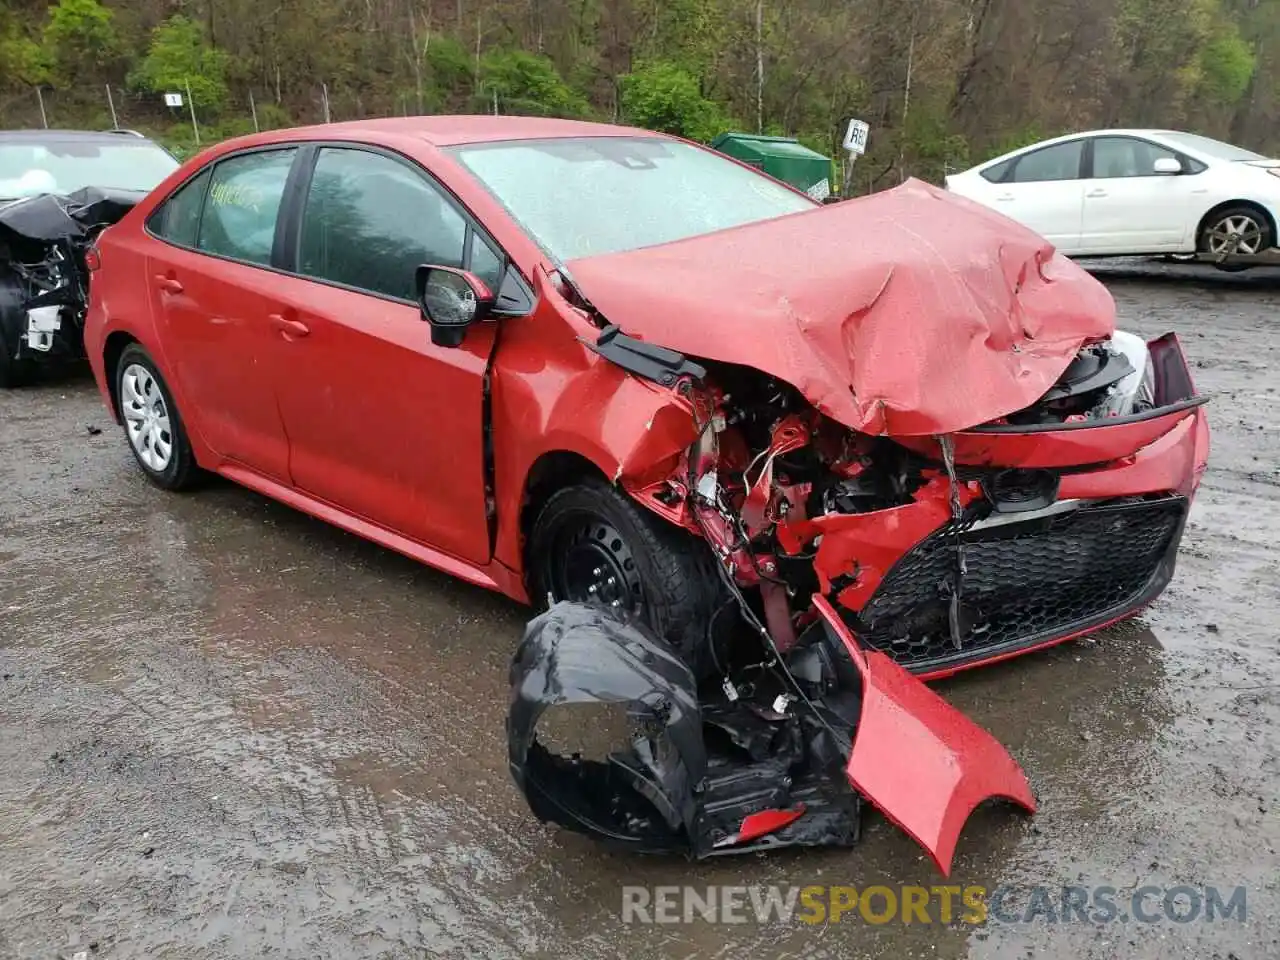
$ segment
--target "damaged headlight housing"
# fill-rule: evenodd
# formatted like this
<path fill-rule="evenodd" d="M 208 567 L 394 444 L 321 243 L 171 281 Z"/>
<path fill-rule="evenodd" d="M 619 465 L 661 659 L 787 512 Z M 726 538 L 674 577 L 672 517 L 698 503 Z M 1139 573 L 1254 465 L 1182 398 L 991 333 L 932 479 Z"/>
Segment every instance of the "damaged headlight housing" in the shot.
<path fill-rule="evenodd" d="M 1101 416 L 1121 416 L 1147 409 L 1154 405 L 1154 368 L 1150 352 L 1145 341 L 1137 335 L 1123 331 L 1115 331 L 1108 345 L 1109 352 L 1123 356 L 1127 361 L 1131 370 L 1110 389 L 1097 412 Z"/>

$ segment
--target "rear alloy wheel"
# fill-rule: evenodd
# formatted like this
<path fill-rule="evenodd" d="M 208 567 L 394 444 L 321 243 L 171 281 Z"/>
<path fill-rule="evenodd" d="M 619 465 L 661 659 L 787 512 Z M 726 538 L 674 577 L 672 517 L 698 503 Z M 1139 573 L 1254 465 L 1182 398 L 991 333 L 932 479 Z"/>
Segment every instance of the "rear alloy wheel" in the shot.
<path fill-rule="evenodd" d="M 1255 208 L 1243 205 L 1226 208 L 1218 212 L 1205 223 L 1201 230 L 1197 245 L 1199 252 L 1216 256 L 1256 254 L 1271 248 L 1274 244 L 1271 227 L 1265 216 Z M 1221 269 L 1234 270 L 1247 269 L 1248 265 L 1219 263 Z"/>
<path fill-rule="evenodd" d="M 138 344 L 131 344 L 122 352 L 117 368 L 117 401 L 126 437 L 136 460 L 149 480 L 164 489 L 181 490 L 191 485 L 198 471 L 182 422 L 170 393 L 149 355 Z"/>
<path fill-rule="evenodd" d="M 654 516 L 601 479 L 591 479 L 558 491 L 548 498 L 535 519 L 528 541 L 529 586 L 535 603 L 566 601 L 594 604 L 643 620 L 655 633 L 670 642 L 696 675 L 705 675 L 711 667 L 707 628 L 726 595 L 706 542 Z"/>

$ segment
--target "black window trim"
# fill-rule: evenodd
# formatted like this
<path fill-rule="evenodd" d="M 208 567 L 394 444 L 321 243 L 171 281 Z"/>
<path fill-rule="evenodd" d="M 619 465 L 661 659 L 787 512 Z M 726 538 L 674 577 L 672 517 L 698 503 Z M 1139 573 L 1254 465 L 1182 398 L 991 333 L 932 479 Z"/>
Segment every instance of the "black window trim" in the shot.
<path fill-rule="evenodd" d="M 1105 138 L 1134 140 L 1174 155 L 1183 167 L 1179 176 L 1194 176 L 1202 173 L 1209 167 L 1177 149 L 1144 137 L 1128 133 L 1114 132 L 1103 132 L 1087 138 L 1088 142 L 1085 149 L 1087 155 L 1083 169 L 1085 176 L 1081 179 L 1137 179 L 1148 176 L 1161 176 L 1155 173 L 1147 174 L 1140 174 L 1135 177 L 1121 178 L 1098 177 L 1094 175 L 1094 152 L 1096 141 Z"/>
<path fill-rule="evenodd" d="M 158 221 L 166 219 L 170 205 L 177 196 L 202 177 L 208 176 L 208 182 L 212 181 L 213 164 L 206 164 L 187 177 L 165 197 L 165 199 L 154 208 L 145 220 L 143 226 L 145 234 L 176 248 L 198 252 L 198 248 L 179 243 L 161 233 L 152 226 Z M 207 182 L 200 195 L 200 204 L 197 212 L 195 233 L 198 241 L 199 231 L 202 222 L 205 205 L 209 190 Z"/>
<path fill-rule="evenodd" d="M 1083 175 L 1086 169 L 1085 162 L 1085 153 L 1091 154 L 1091 137 L 1070 137 L 1054 143 L 1044 144 L 1025 151 L 1012 158 L 1008 162 L 1008 166 L 1003 176 L 998 182 L 1003 184 L 1018 183 L 1055 183 L 1068 182 L 1073 179 L 1078 180 L 1088 179 Z M 1077 176 L 1073 178 L 1065 178 L 1057 180 L 1040 180 L 1016 181 L 1012 178 L 1022 160 L 1028 157 L 1046 150 L 1068 145 L 1074 143 L 1081 143 L 1081 150 L 1077 168 Z"/>
<path fill-rule="evenodd" d="M 301 143 L 294 141 L 282 141 L 277 143 L 256 146 L 224 154 L 197 168 L 168 194 L 152 211 L 143 223 L 144 232 L 149 236 L 171 247 L 222 261 L 278 273 L 287 273 L 277 265 L 277 255 L 282 238 L 282 227 L 288 190 L 301 156 Z M 198 246 L 198 241 L 214 173 L 219 165 L 229 160 L 258 153 L 295 150 L 277 213 L 270 263 L 264 263 L 244 259 L 203 249 Z M 201 204 L 196 228 L 197 246 L 182 244 L 160 234 L 153 228 L 153 222 L 179 192 L 207 172 L 210 176 L 201 198 Z"/>
<path fill-rule="evenodd" d="M 302 221 L 312 178 L 321 150 L 328 148 L 360 151 L 384 157 L 405 166 L 421 178 L 457 213 L 464 223 L 463 270 L 470 270 L 473 237 L 477 235 L 496 253 L 503 267 L 498 290 L 492 291 L 497 297 L 514 276 L 520 292 L 521 308 L 514 311 L 504 309 L 501 316 L 519 316 L 531 313 L 535 305 L 530 283 L 515 261 L 450 189 L 419 162 L 393 149 L 365 142 L 316 140 L 298 142 L 303 149 L 287 183 L 281 206 L 281 219 L 285 226 L 278 238 L 281 242 L 279 270 L 301 279 L 399 304 L 417 305 L 417 301 L 302 273 L 298 269 Z"/>
<path fill-rule="evenodd" d="M 501 316 L 522 316 L 532 313 L 536 305 L 530 282 L 513 258 L 478 221 L 452 191 L 419 162 L 397 151 L 364 142 L 339 140 L 333 141 L 283 140 L 228 152 L 195 169 L 168 193 L 146 218 L 142 226 L 147 235 L 171 247 L 214 259 L 325 285 L 403 305 L 418 306 L 415 301 L 300 273 L 296 268 L 302 216 L 314 168 L 320 149 L 327 147 L 358 150 L 385 156 L 406 165 L 438 190 L 441 196 L 462 218 L 465 226 L 464 243 L 464 264 L 470 264 L 471 240 L 475 233 L 496 253 L 503 265 L 502 280 L 494 296 L 499 296 L 514 282 L 516 289 L 516 305 L 513 309 L 503 308 Z M 196 227 L 197 244 L 215 168 L 228 160 L 252 154 L 295 150 L 278 208 L 270 263 L 263 263 L 230 256 L 175 242 L 154 230 L 154 221 L 178 193 L 206 173 L 210 175 L 201 198 L 201 205 Z"/>

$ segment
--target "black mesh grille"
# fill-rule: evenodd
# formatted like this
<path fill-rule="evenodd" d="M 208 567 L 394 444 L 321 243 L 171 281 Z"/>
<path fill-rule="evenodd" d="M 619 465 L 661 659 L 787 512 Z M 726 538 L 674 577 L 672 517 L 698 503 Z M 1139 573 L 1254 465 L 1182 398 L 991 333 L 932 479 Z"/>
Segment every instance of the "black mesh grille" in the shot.
<path fill-rule="evenodd" d="M 1187 504 L 1181 496 L 1150 500 L 1108 501 L 1052 515 L 963 530 L 949 524 L 915 547 L 891 569 L 859 617 L 863 638 L 909 669 L 920 671 L 958 664 L 1041 642 L 1107 620 L 1148 599 L 1167 583 Z M 951 598 L 956 578 L 958 540 L 962 542 L 966 573 L 961 576 L 960 649 L 953 642 L 950 625 Z"/>

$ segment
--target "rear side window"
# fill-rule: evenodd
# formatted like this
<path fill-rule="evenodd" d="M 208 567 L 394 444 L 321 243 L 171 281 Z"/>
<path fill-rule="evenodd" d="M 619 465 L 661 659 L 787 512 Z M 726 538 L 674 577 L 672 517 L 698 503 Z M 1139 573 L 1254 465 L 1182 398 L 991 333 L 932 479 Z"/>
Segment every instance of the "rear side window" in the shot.
<path fill-rule="evenodd" d="M 1075 140 L 1043 148 L 1023 155 L 1014 160 L 1014 166 L 1011 178 L 1013 182 L 1035 182 L 1079 179 L 1083 140 Z"/>
<path fill-rule="evenodd" d="M 266 266 L 270 263 L 278 212 L 296 148 L 241 154 L 219 162 L 215 167 L 200 223 L 197 247 L 202 251 Z"/>
<path fill-rule="evenodd" d="M 981 171 L 980 175 L 989 182 L 996 183 L 1003 181 L 1011 165 L 1011 161 L 1007 160 L 1006 161 L 996 164 Z"/>
<path fill-rule="evenodd" d="M 301 223 L 298 270 L 305 275 L 400 299 L 415 299 L 415 275 L 418 265 L 463 266 L 468 228 L 464 219 L 440 191 L 408 164 L 377 153 L 349 148 L 322 148 L 318 155 Z"/>
<path fill-rule="evenodd" d="M 148 226 L 152 232 L 163 239 L 180 246 L 195 247 L 197 243 L 201 211 L 211 174 L 206 170 L 173 193 L 151 217 Z"/>

